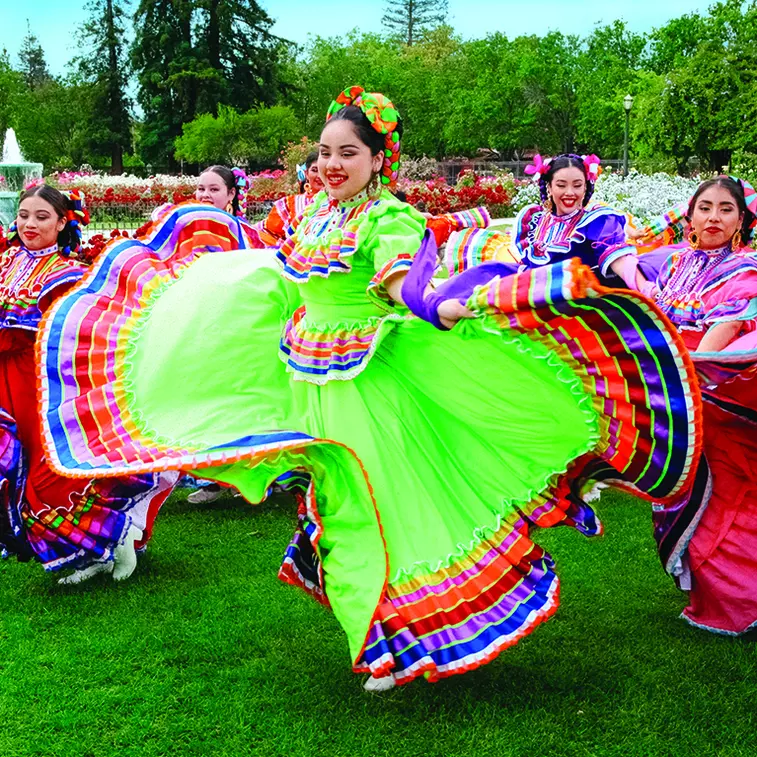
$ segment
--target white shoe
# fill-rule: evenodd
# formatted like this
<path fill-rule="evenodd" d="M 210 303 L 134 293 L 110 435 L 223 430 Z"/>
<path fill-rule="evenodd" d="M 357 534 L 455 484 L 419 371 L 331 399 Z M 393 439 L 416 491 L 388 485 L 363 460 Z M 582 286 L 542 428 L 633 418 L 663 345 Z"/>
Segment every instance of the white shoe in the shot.
<path fill-rule="evenodd" d="M 387 691 L 395 687 L 396 683 L 393 675 L 391 674 L 387 676 L 379 678 L 372 676 L 365 682 L 364 687 L 365 690 L 373 693 L 378 693 Z"/>
<path fill-rule="evenodd" d="M 137 557 L 134 544 L 142 535 L 142 530 L 132 524 L 129 528 L 125 536 L 123 543 L 117 546 L 113 552 L 113 579 L 116 581 L 122 581 L 131 576 L 136 568 L 137 564 Z"/>
<path fill-rule="evenodd" d="M 595 482 L 591 489 L 582 495 L 581 499 L 587 504 L 599 500 L 603 490 L 609 488 L 609 484 L 602 482 Z"/>
<path fill-rule="evenodd" d="M 77 570 L 73 573 L 58 580 L 58 585 L 74 585 L 84 582 L 101 573 L 108 573 L 113 571 L 114 566 L 111 561 L 106 563 L 96 563 L 86 568 Z"/>
<path fill-rule="evenodd" d="M 197 504 L 213 502 L 222 496 L 223 490 L 221 489 L 202 488 L 190 494 L 187 498 L 187 501 L 192 504 Z"/>

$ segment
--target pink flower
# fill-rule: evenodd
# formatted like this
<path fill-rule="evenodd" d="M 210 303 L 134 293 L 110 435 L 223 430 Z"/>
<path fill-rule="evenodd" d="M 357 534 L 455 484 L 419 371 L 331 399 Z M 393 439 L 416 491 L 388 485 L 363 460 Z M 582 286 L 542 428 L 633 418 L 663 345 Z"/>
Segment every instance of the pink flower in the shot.
<path fill-rule="evenodd" d="M 533 159 L 533 163 L 525 168 L 524 171 L 526 174 L 534 176 L 534 180 L 538 182 L 547 171 L 551 162 L 551 158 L 543 160 L 540 154 L 536 154 Z"/>
<path fill-rule="evenodd" d="M 598 156 L 592 154 L 583 157 L 583 161 L 590 179 L 593 183 L 597 180 L 602 171 L 601 166 L 601 162 Z"/>

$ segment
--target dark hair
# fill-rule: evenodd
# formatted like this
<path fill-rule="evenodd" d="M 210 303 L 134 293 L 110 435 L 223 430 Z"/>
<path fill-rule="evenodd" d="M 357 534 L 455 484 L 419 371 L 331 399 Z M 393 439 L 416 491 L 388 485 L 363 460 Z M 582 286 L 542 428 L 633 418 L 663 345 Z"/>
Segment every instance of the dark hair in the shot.
<path fill-rule="evenodd" d="M 562 169 L 571 167 L 578 168 L 582 173 L 586 182 L 586 188 L 582 204 L 583 208 L 587 205 L 594 191 L 594 184 L 590 181 L 586 167 L 583 160 L 580 156 L 573 154 L 562 154 L 557 156 L 550 162 L 548 170 L 540 179 L 539 185 L 542 202 L 546 202 L 548 195 L 548 185 L 551 184 L 556 173 Z"/>
<path fill-rule="evenodd" d="M 69 211 L 73 209 L 73 204 L 68 197 L 56 189 L 46 184 L 40 184 L 23 191 L 19 198 L 19 208 L 23 201 L 31 197 L 38 196 L 52 206 L 58 218 L 66 218 Z M 80 237 L 68 219 L 66 225 L 59 233 L 57 239 L 59 250 L 77 251 L 81 243 Z"/>
<path fill-rule="evenodd" d="M 333 115 L 328 123 L 338 120 L 345 120 L 350 122 L 353 126 L 359 138 L 370 150 L 373 156 L 383 152 L 385 148 L 385 136 L 374 129 L 368 119 L 359 107 L 353 105 L 349 105 L 342 108 Z M 403 131 L 403 127 L 401 119 L 399 119 L 395 131 L 401 141 Z"/>
<path fill-rule="evenodd" d="M 239 192 L 236 181 L 236 177 L 231 169 L 225 166 L 219 165 L 213 165 L 206 168 L 202 173 L 212 172 L 219 176 L 223 181 L 228 190 L 233 190 L 234 192 L 232 199 L 232 210 L 231 215 L 238 216 L 240 207 Z"/>
<path fill-rule="evenodd" d="M 314 163 L 318 160 L 319 154 L 317 150 L 312 150 L 307 156 L 304 162 L 306 173 Z M 307 181 L 307 177 L 299 182 L 299 193 L 305 192 L 305 186 L 308 180 Z"/>
<path fill-rule="evenodd" d="M 713 187 L 719 186 L 728 191 L 735 201 L 740 214 L 743 215 L 742 224 L 740 229 L 742 241 L 746 243 L 751 240 L 754 230 L 751 226 L 756 216 L 747 208 L 743 188 L 740 182 L 729 176 L 722 175 L 713 179 L 707 180 L 700 184 L 689 202 L 687 217 L 690 222 L 697 200 L 704 192 Z"/>

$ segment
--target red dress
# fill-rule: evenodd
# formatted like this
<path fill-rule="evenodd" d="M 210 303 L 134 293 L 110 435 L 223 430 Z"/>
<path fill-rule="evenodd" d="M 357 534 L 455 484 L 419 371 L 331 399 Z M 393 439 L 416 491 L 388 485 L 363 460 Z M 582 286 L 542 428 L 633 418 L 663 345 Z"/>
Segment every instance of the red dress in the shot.
<path fill-rule="evenodd" d="M 44 312 L 54 300 L 77 282 L 87 272 L 84 263 L 59 255 L 57 246 L 39 251 L 30 251 L 21 246 L 7 246 L 0 254 L 0 480 L 3 489 L 0 507 L 0 546 L 24 560 L 35 556 L 50 571 L 65 567 L 82 568 L 92 563 L 112 559 L 112 549 L 121 542 L 132 523 L 142 529 L 146 540 L 156 513 L 171 491 L 174 475 L 164 478 L 150 476 L 132 477 L 128 480 L 90 481 L 62 477 L 54 472 L 47 463 L 43 447 L 37 393 L 35 337 Z"/>
<path fill-rule="evenodd" d="M 732 252 L 729 248 L 707 253 L 682 245 L 672 250 L 657 279 L 661 290 L 657 304 L 679 328 L 698 370 L 702 392 L 704 425 L 703 454 L 693 488 L 683 500 L 655 511 L 655 532 L 664 566 L 689 593 L 689 603 L 682 615 L 690 624 L 715 632 L 732 635 L 742 634 L 757 626 L 757 408 L 757 253 L 747 248 Z M 709 327 L 728 322 L 740 324 L 737 338 L 718 353 L 695 353 Z"/>

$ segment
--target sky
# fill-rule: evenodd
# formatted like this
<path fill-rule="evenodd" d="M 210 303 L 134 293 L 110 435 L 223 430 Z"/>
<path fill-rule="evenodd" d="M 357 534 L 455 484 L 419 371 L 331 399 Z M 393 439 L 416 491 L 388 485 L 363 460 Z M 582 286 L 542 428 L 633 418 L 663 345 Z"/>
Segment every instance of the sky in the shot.
<path fill-rule="evenodd" d="M 545 3 L 522 0 L 449 0 L 449 22 L 463 38 L 480 38 L 491 32 L 502 32 L 512 37 L 524 34 L 540 34 L 552 30 L 581 35 L 586 34 L 596 24 L 609 22 L 622 17 L 633 31 L 644 32 L 686 13 L 705 10 L 712 3 L 693 0 L 629 0 L 622 4 L 599 0 L 549 0 Z M 78 53 L 76 30 L 85 18 L 84 0 L 0 0 L 0 48 L 7 49 L 14 64 L 18 63 L 17 53 L 27 30 L 27 21 L 43 47 L 50 70 L 56 75 L 63 74 L 68 61 Z M 275 21 L 273 33 L 301 44 L 306 42 L 309 34 L 320 36 L 340 36 L 354 29 L 379 32 L 386 0 L 258 0 Z M 133 8 L 138 0 L 132 0 Z"/>

